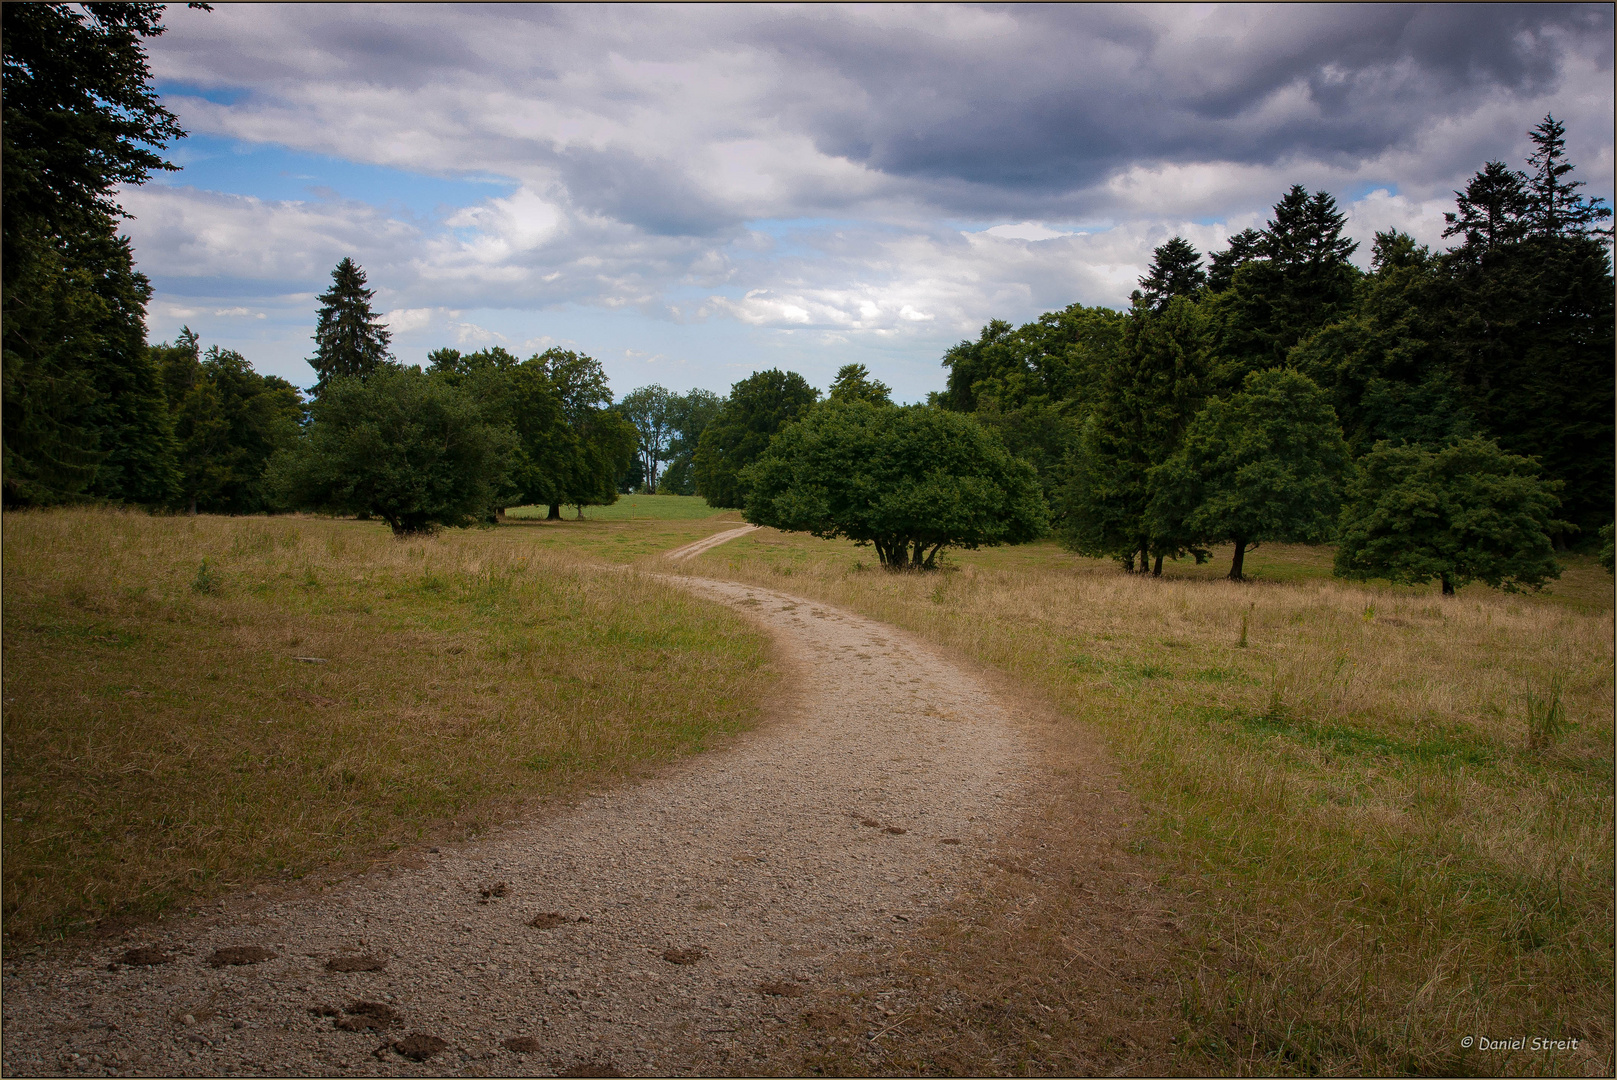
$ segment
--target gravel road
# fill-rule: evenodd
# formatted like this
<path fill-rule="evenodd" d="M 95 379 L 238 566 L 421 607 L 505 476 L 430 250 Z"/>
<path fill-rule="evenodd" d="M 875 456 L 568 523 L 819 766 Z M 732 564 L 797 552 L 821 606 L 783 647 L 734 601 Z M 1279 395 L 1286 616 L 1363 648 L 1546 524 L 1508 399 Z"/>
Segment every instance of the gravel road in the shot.
<path fill-rule="evenodd" d="M 795 666 L 774 721 L 718 751 L 694 757 L 655 778 L 558 806 L 474 843 L 420 853 L 300 899 L 238 894 L 213 913 L 155 923 L 115 941 L 82 942 L 14 957 L 3 966 L 4 1073 L 271 1074 L 649 1074 L 750 1070 L 737 1037 L 801 1021 L 794 997 L 831 978 L 837 958 L 894 943 L 974 878 L 972 868 L 1033 797 L 1031 752 L 1005 710 L 981 684 L 902 631 L 833 608 L 752 586 L 681 577 L 682 585 L 748 613 L 777 638 L 782 656 Z M 261 950 L 257 963 L 225 963 L 219 949 Z M 120 963 L 131 948 L 153 949 L 166 963 Z"/>

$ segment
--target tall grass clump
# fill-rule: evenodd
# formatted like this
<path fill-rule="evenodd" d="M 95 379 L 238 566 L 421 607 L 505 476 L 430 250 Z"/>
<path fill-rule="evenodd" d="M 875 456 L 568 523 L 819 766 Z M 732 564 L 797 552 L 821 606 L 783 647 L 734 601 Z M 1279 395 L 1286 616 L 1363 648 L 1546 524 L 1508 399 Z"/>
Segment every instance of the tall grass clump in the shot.
<path fill-rule="evenodd" d="M 368 859 L 407 842 L 473 833 L 545 798 L 652 767 L 754 722 L 771 675 L 763 636 L 726 610 L 632 573 L 598 571 L 532 544 L 533 531 L 519 527 L 447 532 L 436 538 L 397 542 L 381 523 L 289 518 L 160 517 L 105 509 L 7 513 L 4 540 L 4 925 L 8 941 L 45 939 L 105 921 L 144 918 L 236 885 L 295 877 L 319 866 Z"/>
<path fill-rule="evenodd" d="M 945 589 L 936 576 L 858 574 L 852 547 L 764 533 L 716 549 L 691 568 L 794 591 L 902 626 L 1001 671 L 1051 705 L 1075 734 L 1092 732 L 1104 739 L 1139 810 L 1130 843 L 1160 874 L 1155 899 L 1184 933 L 1153 956 L 1170 1056 L 1133 1066 L 1195 1072 L 1331 1073 L 1610 1072 L 1613 987 L 1613 622 L 1608 579 L 1593 565 L 1574 564 L 1561 584 L 1580 598 L 1508 596 L 1477 586 L 1445 600 L 1434 590 L 1349 585 L 1299 572 L 1284 584 L 1138 577 L 1046 548 L 956 558 Z M 1022 1034 L 956 1069 L 1078 1070 L 1101 1067 L 1051 1040 L 1030 1051 L 1025 1032 L 1049 1029 L 1053 1017 L 1094 1007 L 1095 964 L 1036 969 L 1031 943 L 1072 933 L 1087 909 L 1086 871 L 1075 864 L 1067 898 L 1007 909 L 994 949 L 977 949 L 953 985 L 992 985 L 975 1021 Z M 1579 1042 L 1579 1050 L 1468 1051 L 1460 1039 L 1505 1032 Z M 942 1004 L 911 1025 L 917 1040 L 949 1010 Z M 1016 1020 L 1016 981 L 1041 987 Z M 951 1037 L 979 1039 L 982 1028 L 956 1025 Z"/>

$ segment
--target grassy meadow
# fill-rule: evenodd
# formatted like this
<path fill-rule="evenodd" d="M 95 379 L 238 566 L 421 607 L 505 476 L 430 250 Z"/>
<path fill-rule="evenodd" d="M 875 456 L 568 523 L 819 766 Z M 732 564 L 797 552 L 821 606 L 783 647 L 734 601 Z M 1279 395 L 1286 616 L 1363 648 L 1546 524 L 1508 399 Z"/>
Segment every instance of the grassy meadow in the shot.
<path fill-rule="evenodd" d="M 1248 557 L 1251 583 L 1227 582 L 1228 553 L 1201 567 L 1169 564 L 1162 579 L 1136 577 L 1044 544 L 952 554 L 943 574 L 883 574 L 867 548 L 762 530 L 693 559 L 687 572 L 741 579 L 825 600 L 904 627 L 1005 674 L 1046 702 L 1071 730 L 1100 733 L 1139 809 L 1127 848 L 1153 870 L 1152 901 L 1181 933 L 1145 950 L 1107 952 L 1154 968 L 1135 982 L 1152 985 L 1162 1053 L 1104 1058 L 1133 1068 L 1242 1073 L 1607 1073 L 1612 1069 L 1613 931 L 1613 584 L 1589 557 L 1571 557 L 1566 576 L 1543 595 L 1509 595 L 1475 585 L 1446 600 L 1430 589 L 1348 585 L 1329 579 L 1329 550 L 1268 544 Z M 979 1006 L 925 1009 L 888 1036 L 883 1070 L 1063 1073 L 1096 1067 L 1094 1031 L 1125 1043 L 1143 1005 L 1126 997 L 1095 1011 L 1096 968 L 1059 946 L 1093 910 L 1082 865 L 1069 877 L 1005 902 L 989 923 L 954 932 L 919 980 Z M 1579 1052 L 1465 1051 L 1463 1035 L 1581 1039 Z M 860 1072 L 869 1059 L 823 1047 L 802 1064 L 833 1072 Z"/>
<path fill-rule="evenodd" d="M 983 666 L 1051 723 L 1062 810 L 1029 835 L 1031 876 L 1007 875 L 879 972 L 918 1004 L 882 1023 L 883 1072 L 1048 1073 L 1129 1070 L 1210 1073 L 1611 1073 L 1613 898 L 1613 581 L 1587 557 L 1569 556 L 1567 575 L 1541 595 L 1509 595 L 1474 585 L 1445 600 L 1437 590 L 1337 583 L 1329 577 L 1330 551 L 1266 544 L 1249 555 L 1247 584 L 1224 581 L 1228 552 L 1201 566 L 1169 563 L 1160 580 L 1070 555 L 1050 543 L 948 554 L 940 574 L 884 574 L 869 549 L 760 529 L 674 568 L 660 554 L 733 525 L 696 498 L 626 497 L 618 506 L 546 523 L 512 513 L 502 527 L 396 541 L 385 525 L 313 518 L 186 518 L 78 509 L 8 515 L 4 523 L 4 915 L 10 941 L 55 937 L 99 921 L 145 917 L 250 882 L 383 857 L 397 846 L 470 833 L 583 785 L 631 776 L 756 721 L 773 673 L 764 640 L 738 617 L 633 572 L 690 573 L 752 582 L 844 606 L 904 628 Z M 859 1074 L 873 1041 L 806 1030 L 768 1068 Z M 1579 1038 L 1579 1051 L 1466 1051 L 1460 1036 Z"/>
<path fill-rule="evenodd" d="M 4 520 L 4 920 L 7 943 L 43 940 L 102 922 L 144 918 L 243 884 L 291 879 L 319 866 L 356 864 L 402 845 L 475 833 L 545 798 L 643 771 L 756 722 L 773 676 L 763 636 L 724 609 L 630 573 L 600 571 L 538 539 L 567 533 L 568 524 L 465 530 L 400 543 L 381 522 L 300 518 L 173 517 L 84 509 L 7 513 Z"/>

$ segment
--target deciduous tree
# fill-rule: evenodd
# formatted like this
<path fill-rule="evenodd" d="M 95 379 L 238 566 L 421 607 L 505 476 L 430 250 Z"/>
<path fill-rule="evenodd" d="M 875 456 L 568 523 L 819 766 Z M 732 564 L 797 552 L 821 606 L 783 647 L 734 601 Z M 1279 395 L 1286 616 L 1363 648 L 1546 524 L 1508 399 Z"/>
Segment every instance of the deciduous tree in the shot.
<path fill-rule="evenodd" d="M 703 432 L 692 462 L 696 489 L 712 506 L 739 509 L 745 505 L 746 483 L 741 476 L 742 470 L 760 457 L 778 431 L 809 409 L 820 396 L 798 373 L 768 369 L 735 383 L 716 417 Z"/>
<path fill-rule="evenodd" d="M 970 417 L 929 406 L 892 407 L 855 400 L 826 402 L 783 428 L 757 462 L 743 471 L 742 483 L 748 492 L 745 513 L 747 521 L 827 538 L 844 537 L 875 547 L 881 564 L 888 569 L 934 569 L 938 552 L 949 545 L 970 548 L 1028 541 L 1042 534 L 1049 517 L 1031 466 L 1011 456 L 994 436 Z"/>
<path fill-rule="evenodd" d="M 377 369 L 366 380 L 353 376 L 333 377 L 311 405 L 312 419 L 302 438 L 271 461 L 270 480 L 287 506 L 339 513 L 366 513 L 385 520 L 398 536 L 427 532 L 440 525 L 461 526 L 488 519 L 501 488 L 508 483 L 507 472 L 516 441 L 510 429 L 489 424 L 479 403 L 463 390 L 411 367 Z"/>
<path fill-rule="evenodd" d="M 1241 392 L 1227 399 L 1211 398 L 1186 431 L 1182 448 L 1152 473 L 1150 516 L 1153 529 L 1208 544 L 1230 542 L 1236 545 L 1229 578 L 1242 581 L 1245 552 L 1263 541 L 1316 542 L 1330 538 L 1340 502 L 1341 484 L 1351 469 L 1348 453 L 1335 415 L 1325 394 L 1309 379 L 1293 370 L 1278 369 L 1250 374 Z"/>
<path fill-rule="evenodd" d="M 1343 510 L 1334 572 L 1349 578 L 1385 578 L 1399 584 L 1422 584 L 1439 579 L 1444 595 L 1475 579 L 1511 592 L 1522 587 L 1537 588 L 1560 574 L 1548 533 L 1556 528 L 1554 484 L 1541 480 L 1536 462 L 1502 451 L 1494 440 L 1471 436 L 1435 450 L 1413 445 L 1380 444 L 1361 459 Z"/>

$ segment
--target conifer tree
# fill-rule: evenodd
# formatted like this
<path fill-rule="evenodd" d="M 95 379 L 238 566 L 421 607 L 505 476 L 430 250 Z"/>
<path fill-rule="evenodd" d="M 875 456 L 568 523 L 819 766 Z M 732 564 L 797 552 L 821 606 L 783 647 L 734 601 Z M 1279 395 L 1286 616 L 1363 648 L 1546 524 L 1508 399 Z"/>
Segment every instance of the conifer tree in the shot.
<path fill-rule="evenodd" d="M 152 89 L 144 40 L 162 34 L 163 5 L 146 3 L 81 5 L 36 3 L 0 7 L 3 60 L 3 241 L 3 311 L 0 315 L 4 408 L 4 499 L 7 504 L 44 504 L 85 497 L 147 503 L 166 503 L 177 491 L 173 438 L 158 372 L 146 350 L 144 317 L 151 284 L 135 270 L 128 239 L 118 234 L 117 186 L 144 184 L 153 170 L 174 169 L 158 152 L 184 133 Z"/>
<path fill-rule="evenodd" d="M 1461 236 L 1463 247 L 1480 253 L 1520 240 L 1525 235 L 1530 199 L 1525 174 L 1511 169 L 1503 162 L 1489 161 L 1469 182 L 1464 192 L 1455 192 L 1457 210 L 1444 215 L 1447 224 L 1443 237 Z"/>
<path fill-rule="evenodd" d="M 1152 262 L 1146 275 L 1139 279 L 1140 288 L 1134 295 L 1160 313 L 1173 297 L 1195 298 L 1207 283 L 1207 274 L 1201 264 L 1201 254 L 1184 238 L 1176 236 L 1154 250 Z"/>
<path fill-rule="evenodd" d="M 374 290 L 367 288 L 365 272 L 350 258 L 344 257 L 332 271 L 332 285 L 321 295 L 315 335 L 316 353 L 308 362 L 320 376 L 313 391 L 318 395 L 333 378 L 344 376 L 365 378 L 393 361 L 389 352 L 390 332 L 377 318 L 371 307 Z"/>
<path fill-rule="evenodd" d="M 1601 205 L 1602 200 L 1591 201 L 1577 191 L 1585 182 L 1564 179 L 1575 167 L 1565 159 L 1565 125 L 1548 115 L 1528 134 L 1536 149 L 1528 160 L 1534 171 L 1527 183 L 1530 194 L 1529 216 L 1533 233 L 1541 237 L 1583 237 L 1591 235 L 1610 235 L 1610 229 L 1600 229 L 1594 223 L 1612 218 L 1612 208 Z"/>

